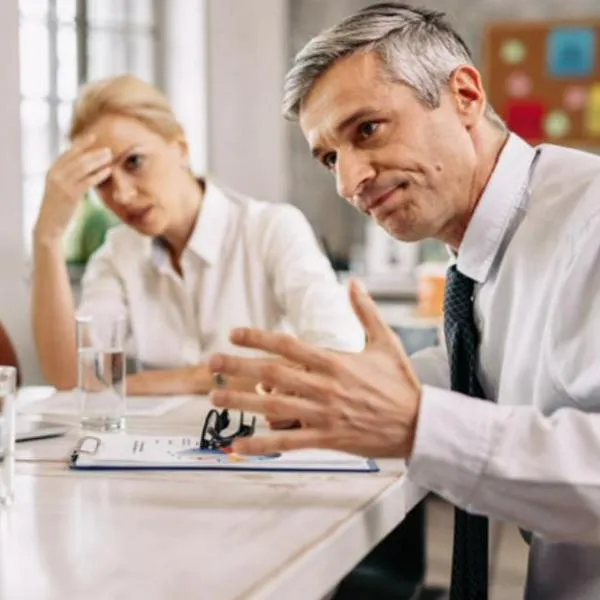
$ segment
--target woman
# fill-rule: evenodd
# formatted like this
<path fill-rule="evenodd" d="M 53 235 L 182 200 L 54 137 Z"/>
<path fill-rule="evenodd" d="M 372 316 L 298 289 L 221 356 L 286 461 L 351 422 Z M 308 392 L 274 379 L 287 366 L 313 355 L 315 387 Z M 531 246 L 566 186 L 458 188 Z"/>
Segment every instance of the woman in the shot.
<path fill-rule="evenodd" d="M 120 310 L 127 313 L 129 330 L 127 350 L 146 369 L 129 377 L 126 385 L 130 394 L 206 393 L 213 383 L 205 362 L 214 351 L 242 351 L 230 345 L 227 334 L 235 326 L 253 326 L 271 329 L 289 326 L 300 338 L 342 351 L 359 351 L 365 336 L 329 264 L 320 251 L 307 220 L 291 205 L 260 202 L 221 189 L 209 181 L 196 179 L 189 168 L 188 142 L 165 97 L 156 88 L 132 76 L 122 76 L 88 85 L 76 103 L 70 135 L 72 147 L 59 157 L 48 173 L 44 198 L 34 233 L 33 326 L 42 368 L 47 380 L 61 390 L 76 386 L 75 310 L 62 245 L 64 233 L 86 191 L 94 187 L 104 202 L 124 223 L 111 230 L 105 243 L 89 262 L 82 283 L 80 313 Z M 251 382 L 230 382 L 242 386 Z"/>

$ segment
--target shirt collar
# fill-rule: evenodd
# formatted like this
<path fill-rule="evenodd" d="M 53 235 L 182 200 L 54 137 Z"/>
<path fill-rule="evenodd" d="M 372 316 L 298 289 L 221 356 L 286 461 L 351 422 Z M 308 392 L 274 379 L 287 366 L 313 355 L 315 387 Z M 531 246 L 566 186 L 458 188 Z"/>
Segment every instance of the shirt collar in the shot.
<path fill-rule="evenodd" d="M 536 150 L 515 134 L 511 133 L 501 152 L 496 165 L 472 216 L 458 251 L 457 266 L 459 271 L 479 283 L 485 282 L 492 266 L 501 249 L 503 241 L 511 226 L 519 208 L 525 199 L 530 177 L 530 170 Z"/>
<path fill-rule="evenodd" d="M 218 258 L 225 236 L 229 219 L 229 211 L 230 205 L 226 196 L 218 187 L 205 180 L 205 190 L 200 211 L 186 249 L 194 253 L 208 265 L 214 264 Z M 148 254 L 151 261 L 157 269 L 163 269 L 169 264 L 168 255 L 164 241 L 159 238 L 149 239 Z"/>
<path fill-rule="evenodd" d="M 209 265 L 214 264 L 219 256 L 228 229 L 230 204 L 225 194 L 215 185 L 206 180 L 204 196 L 201 209 L 195 226 L 188 243 L 188 248 Z"/>

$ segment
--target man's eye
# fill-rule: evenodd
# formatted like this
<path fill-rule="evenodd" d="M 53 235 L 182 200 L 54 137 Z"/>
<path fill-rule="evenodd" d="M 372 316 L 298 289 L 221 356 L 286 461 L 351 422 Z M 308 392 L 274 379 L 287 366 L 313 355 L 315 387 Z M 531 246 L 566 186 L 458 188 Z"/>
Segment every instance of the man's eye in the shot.
<path fill-rule="evenodd" d="M 376 132 L 379 127 L 379 123 L 370 121 L 368 121 L 361 124 L 358 129 L 359 134 L 364 140 L 370 137 Z"/>
<path fill-rule="evenodd" d="M 132 154 L 127 158 L 125 162 L 125 166 L 128 171 L 135 171 L 139 169 L 142 165 L 144 161 L 143 155 L 139 154 Z"/>
<path fill-rule="evenodd" d="M 335 167 L 336 161 L 336 153 L 331 152 L 324 155 L 322 159 L 322 163 L 326 168 L 331 169 Z"/>

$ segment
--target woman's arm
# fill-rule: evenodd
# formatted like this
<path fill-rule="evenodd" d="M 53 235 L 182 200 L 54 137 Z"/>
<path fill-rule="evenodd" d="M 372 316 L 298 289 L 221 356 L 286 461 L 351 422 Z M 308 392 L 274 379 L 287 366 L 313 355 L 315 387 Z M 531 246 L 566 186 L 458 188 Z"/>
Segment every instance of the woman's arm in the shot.
<path fill-rule="evenodd" d="M 59 389 L 72 389 L 77 383 L 77 355 L 75 331 L 75 309 L 61 240 L 44 239 L 36 236 L 33 255 L 34 262 L 32 292 L 32 314 L 34 335 L 43 375 L 49 383 Z"/>
<path fill-rule="evenodd" d="M 149 370 L 127 376 L 126 388 L 128 396 L 145 395 L 171 395 L 208 394 L 213 387 L 213 377 L 205 363 L 200 365 L 158 370 Z M 232 377 L 227 379 L 227 387 L 231 389 L 244 390 L 253 390 L 257 382 L 249 379 Z"/>
<path fill-rule="evenodd" d="M 111 152 L 106 148 L 93 148 L 95 137 L 87 136 L 74 143 L 72 147 L 57 159 L 47 175 L 44 197 L 35 228 L 34 243 L 32 298 L 32 322 L 35 340 L 44 376 L 53 385 L 60 389 L 73 388 L 77 379 L 77 365 L 74 314 L 74 303 L 61 241 L 78 205 L 86 192 L 110 175 Z"/>

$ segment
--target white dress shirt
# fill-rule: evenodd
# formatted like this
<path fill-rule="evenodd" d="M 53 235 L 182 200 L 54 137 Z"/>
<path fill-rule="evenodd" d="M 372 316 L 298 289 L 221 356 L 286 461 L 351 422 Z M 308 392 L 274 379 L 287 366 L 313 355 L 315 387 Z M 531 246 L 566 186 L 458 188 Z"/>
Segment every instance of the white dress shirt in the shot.
<path fill-rule="evenodd" d="M 249 326 L 272 330 L 286 330 L 309 342 L 341 351 L 358 351 L 364 346 L 364 333 L 351 308 L 346 290 L 338 283 L 329 262 L 321 252 L 309 223 L 298 209 L 288 204 L 275 204 L 257 201 L 231 192 L 225 192 L 208 181 L 201 211 L 194 230 L 181 258 L 182 277 L 172 267 L 168 253 L 158 240 L 143 236 L 125 225 L 118 226 L 109 232 L 106 242 L 90 260 L 83 279 L 79 314 L 121 310 L 127 313 L 129 326 L 127 352 L 148 368 L 165 368 L 200 364 L 215 352 L 253 354 L 231 344 L 228 338 L 232 327 Z"/>
<path fill-rule="evenodd" d="M 409 475 L 412 480 L 470 511 L 514 523 L 535 533 L 531 548 L 525 596 L 526 600 L 591 600 L 600 598 L 600 414 L 600 277 L 600 157 L 571 149 L 541 145 L 538 160 L 534 161 L 535 150 L 518 137 L 511 135 L 471 220 L 457 256 L 458 269 L 476 281 L 475 320 L 481 336 L 479 374 L 483 390 L 495 403 L 477 400 L 449 391 L 447 357 L 443 346 L 413 356 L 415 368 L 424 382 L 423 395 Z"/>

